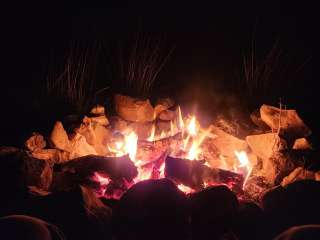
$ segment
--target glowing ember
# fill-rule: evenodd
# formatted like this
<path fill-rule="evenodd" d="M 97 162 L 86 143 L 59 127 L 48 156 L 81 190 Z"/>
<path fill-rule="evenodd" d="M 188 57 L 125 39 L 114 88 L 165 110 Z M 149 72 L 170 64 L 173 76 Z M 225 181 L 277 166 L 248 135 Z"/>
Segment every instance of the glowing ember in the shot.
<path fill-rule="evenodd" d="M 182 184 L 179 184 L 177 187 L 183 192 L 187 194 L 194 192 L 195 191 L 191 188 Z"/>
<path fill-rule="evenodd" d="M 107 186 L 110 182 L 110 178 L 102 175 L 103 174 L 101 174 L 97 172 L 96 171 L 92 177 L 92 179 L 94 182 L 98 182 L 100 185 L 100 187 L 98 191 L 97 190 L 97 194 L 100 196 L 103 196 L 105 193 Z"/>

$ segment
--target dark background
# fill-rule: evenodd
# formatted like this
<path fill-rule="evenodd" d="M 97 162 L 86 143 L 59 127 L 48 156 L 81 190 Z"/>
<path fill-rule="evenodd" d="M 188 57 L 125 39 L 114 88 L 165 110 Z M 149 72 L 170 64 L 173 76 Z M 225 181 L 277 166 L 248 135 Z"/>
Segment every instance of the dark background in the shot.
<path fill-rule="evenodd" d="M 174 98 L 188 110 L 198 112 L 203 119 L 210 119 L 212 115 L 233 111 L 247 114 L 262 103 L 278 104 L 280 100 L 289 107 L 297 109 L 300 115 L 310 126 L 314 133 L 313 137 L 316 143 L 319 135 L 318 119 L 319 121 L 318 94 L 316 68 L 318 64 L 318 56 L 314 53 L 317 44 L 318 24 L 317 7 L 306 1 L 302 3 L 271 1 L 246 2 L 242 1 L 205 2 L 167 1 L 135 1 L 131 3 L 109 1 L 107 5 L 93 8 L 85 7 L 75 4 L 66 5 L 50 4 L 25 4 L 2 8 L 1 21 L 1 115 L 0 144 L 19 146 L 32 131 L 46 132 L 61 115 L 54 107 L 49 118 L 47 112 L 51 110 L 38 96 L 42 94 L 49 68 L 55 70 L 63 62 L 71 46 L 78 44 L 84 48 L 98 42 L 99 48 L 96 67 L 96 82 L 99 87 L 109 87 L 109 95 L 117 91 L 117 77 L 112 70 L 116 64 L 115 55 L 118 46 L 130 45 L 134 34 L 138 31 L 155 38 L 164 36 L 167 49 L 174 48 L 172 55 L 160 74 L 154 88 L 152 98 L 159 96 L 170 96 Z M 271 84 L 264 92 L 257 91 L 254 97 L 248 97 L 243 82 L 243 55 L 249 55 L 253 38 L 255 42 L 257 59 L 262 59 L 277 41 L 282 54 Z M 57 119 L 52 118 L 56 113 Z"/>

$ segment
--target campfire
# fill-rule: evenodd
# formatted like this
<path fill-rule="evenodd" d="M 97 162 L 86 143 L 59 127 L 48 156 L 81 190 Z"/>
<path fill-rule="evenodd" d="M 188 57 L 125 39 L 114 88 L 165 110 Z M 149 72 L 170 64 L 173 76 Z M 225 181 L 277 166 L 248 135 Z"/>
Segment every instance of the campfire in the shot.
<path fill-rule="evenodd" d="M 114 99 L 115 116 L 107 116 L 104 106 L 96 105 L 88 115 L 83 117 L 80 122 L 76 120 L 66 120 L 56 122 L 50 135 L 45 137 L 35 132 L 25 143 L 24 159 L 27 167 L 25 173 L 29 185 L 36 189 L 51 192 L 71 189 L 79 185 L 85 185 L 93 189 L 96 194 L 100 197 L 119 199 L 132 185 L 143 180 L 167 178 L 173 181 L 179 189 L 187 194 L 215 185 L 226 185 L 240 197 L 257 201 L 262 193 L 272 187 L 280 184 L 284 186 L 297 179 L 318 179 L 318 174 L 305 169 L 306 158 L 311 159 L 313 150 L 307 138 L 312 132 L 302 121 L 295 110 L 290 110 L 264 105 L 256 112 L 251 115 L 251 119 L 256 126 L 249 130 L 247 136 L 242 139 L 235 135 L 232 123 L 225 121 L 214 123 L 206 127 L 200 126 L 200 117 L 190 113 L 183 114 L 180 107 L 170 99 L 160 99 L 153 107 L 149 100 L 141 100 L 117 94 Z"/>

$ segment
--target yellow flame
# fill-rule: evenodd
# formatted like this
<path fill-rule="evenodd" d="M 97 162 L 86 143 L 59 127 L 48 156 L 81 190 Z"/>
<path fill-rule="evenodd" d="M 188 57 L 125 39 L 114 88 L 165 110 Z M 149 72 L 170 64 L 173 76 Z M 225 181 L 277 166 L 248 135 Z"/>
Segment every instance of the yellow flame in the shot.
<path fill-rule="evenodd" d="M 198 131 L 196 124 L 196 121 L 195 116 L 193 116 L 190 121 L 187 127 L 187 129 L 188 133 L 192 136 L 196 136 Z"/>
<path fill-rule="evenodd" d="M 253 168 L 250 163 L 249 159 L 245 151 L 235 151 L 235 154 L 240 164 L 236 167 L 242 169 L 244 168 L 246 170 L 241 172 L 244 176 L 244 180 L 243 187 L 245 186 L 249 177 L 251 173 Z"/>
<path fill-rule="evenodd" d="M 150 141 L 151 142 L 155 140 L 155 124 L 153 124 L 152 127 L 149 137 L 148 136 L 147 141 Z"/>
<path fill-rule="evenodd" d="M 129 158 L 133 161 L 137 160 L 135 159 L 137 151 L 137 146 L 138 138 L 137 134 L 133 131 L 126 135 L 125 136 L 125 140 L 124 147 L 125 153 L 129 154 Z"/>
<path fill-rule="evenodd" d="M 186 158 L 190 160 L 194 160 L 198 158 L 199 150 L 198 145 L 199 144 L 195 141 L 194 140 L 189 150 Z"/>
<path fill-rule="evenodd" d="M 170 121 L 170 132 L 171 136 L 174 136 L 174 126 L 172 121 Z"/>
<path fill-rule="evenodd" d="M 202 150 L 201 150 L 200 146 L 203 142 L 207 136 L 210 131 L 211 131 L 211 127 L 207 129 L 207 130 L 200 133 L 196 136 L 192 138 L 192 144 L 187 154 L 187 159 L 192 160 L 198 159 L 199 155 L 200 154 Z"/>
<path fill-rule="evenodd" d="M 249 160 L 245 151 L 240 151 L 240 152 L 236 150 L 235 149 L 235 154 L 240 163 L 239 167 L 244 167 L 248 165 L 249 165 Z"/>

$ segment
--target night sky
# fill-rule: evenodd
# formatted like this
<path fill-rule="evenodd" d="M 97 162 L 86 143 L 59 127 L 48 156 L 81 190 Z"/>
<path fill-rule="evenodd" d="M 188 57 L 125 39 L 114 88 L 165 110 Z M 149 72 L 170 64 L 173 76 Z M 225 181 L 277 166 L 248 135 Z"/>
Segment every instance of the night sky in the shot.
<path fill-rule="evenodd" d="M 160 74 L 152 96 L 172 96 L 182 105 L 197 106 L 198 111 L 205 115 L 226 111 L 226 109 L 243 108 L 241 91 L 235 90 L 241 78 L 243 56 L 249 54 L 253 37 L 255 39 L 257 56 L 263 58 L 277 41 L 282 53 L 278 66 L 281 71 L 275 73 L 272 87 L 266 91 L 264 98 L 258 96 L 251 101 L 248 112 L 262 100 L 272 104 L 278 103 L 279 99 L 290 107 L 298 110 L 301 115 L 314 131 L 314 138 L 318 139 L 320 128 L 318 124 L 319 120 L 318 95 L 316 68 L 319 61 L 315 51 L 319 29 L 318 24 L 317 7 L 306 2 L 298 4 L 278 1 L 257 1 L 253 3 L 238 1 L 226 1 L 208 4 L 198 2 L 172 1 L 134 1 L 135 3 L 120 3 L 109 1 L 108 5 L 92 8 L 85 8 L 77 4 L 71 5 L 43 4 L 19 5 L 2 8 L 1 21 L 1 68 L 1 132 L 0 145 L 19 145 L 25 137 L 33 131 L 42 131 L 48 128 L 54 119 L 48 120 L 44 112 L 39 111 L 39 101 L 37 97 L 42 90 L 49 69 L 54 69 L 63 62 L 71 45 L 91 46 L 94 42 L 99 44 L 98 60 L 96 73 L 97 85 L 101 87 L 108 86 L 111 92 L 117 91 L 116 77 L 111 70 L 110 64 L 115 65 L 116 46 L 131 43 L 133 34 L 139 31 L 154 38 L 163 37 L 167 48 L 174 49 L 173 53 Z"/>

